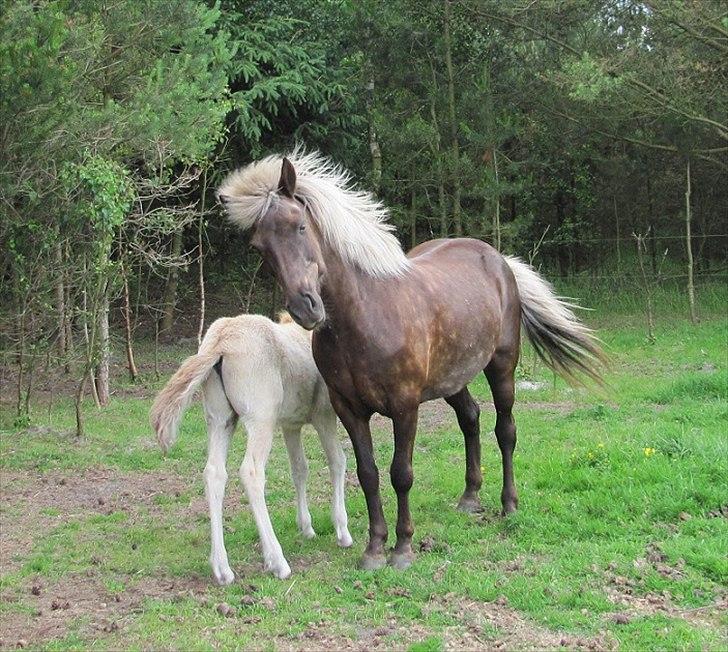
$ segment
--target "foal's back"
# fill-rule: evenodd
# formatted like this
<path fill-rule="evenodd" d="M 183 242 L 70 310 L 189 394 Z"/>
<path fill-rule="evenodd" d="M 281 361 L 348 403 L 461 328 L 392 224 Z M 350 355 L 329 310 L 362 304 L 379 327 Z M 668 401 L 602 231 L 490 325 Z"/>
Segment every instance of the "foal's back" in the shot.
<path fill-rule="evenodd" d="M 323 381 L 314 362 L 311 351 L 311 334 L 296 324 L 285 313 L 278 324 L 261 315 L 242 315 L 231 318 L 222 318 L 212 324 L 200 348 L 201 353 L 209 346 L 214 348 L 222 358 L 221 373 L 228 399 L 241 418 L 273 418 L 281 425 L 302 425 L 309 422 L 314 411 L 330 408 L 323 392 Z"/>

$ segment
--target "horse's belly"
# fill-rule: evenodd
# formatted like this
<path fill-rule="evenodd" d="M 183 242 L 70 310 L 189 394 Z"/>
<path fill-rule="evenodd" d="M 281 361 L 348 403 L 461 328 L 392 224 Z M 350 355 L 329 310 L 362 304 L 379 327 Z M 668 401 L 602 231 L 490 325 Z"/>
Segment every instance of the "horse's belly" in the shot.
<path fill-rule="evenodd" d="M 487 365 L 493 354 L 493 348 L 481 349 L 472 350 L 472 354 L 451 364 L 422 390 L 422 401 L 451 396 L 459 391 L 476 377 Z"/>

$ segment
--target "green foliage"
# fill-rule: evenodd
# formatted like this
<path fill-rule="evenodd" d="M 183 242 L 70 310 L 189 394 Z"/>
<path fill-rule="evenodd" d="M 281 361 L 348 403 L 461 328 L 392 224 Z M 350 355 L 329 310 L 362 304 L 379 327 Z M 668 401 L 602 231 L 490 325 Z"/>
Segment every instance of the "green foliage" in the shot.
<path fill-rule="evenodd" d="M 82 164 L 68 163 L 61 172 L 61 180 L 74 208 L 71 219 L 79 219 L 81 226 L 88 224 L 94 231 L 95 236 L 103 242 L 110 241 L 117 229 L 121 227 L 134 199 L 133 186 L 129 174 L 121 165 L 98 156 L 89 156 Z"/>
<path fill-rule="evenodd" d="M 606 74 L 603 67 L 586 51 L 580 59 L 568 63 L 564 68 L 564 74 L 571 78 L 572 89 L 569 95 L 575 100 L 594 101 L 620 92 L 624 85 L 624 80 L 612 75 Z"/>

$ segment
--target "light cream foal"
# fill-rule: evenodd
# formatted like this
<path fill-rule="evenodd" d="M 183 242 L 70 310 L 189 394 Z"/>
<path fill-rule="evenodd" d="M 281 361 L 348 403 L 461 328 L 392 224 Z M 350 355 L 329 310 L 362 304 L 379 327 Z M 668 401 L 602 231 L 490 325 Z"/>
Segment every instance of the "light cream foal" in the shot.
<path fill-rule="evenodd" d="M 150 413 L 150 420 L 162 449 L 166 452 L 176 439 L 180 420 L 200 384 L 204 383 L 203 403 L 209 438 L 207 463 L 204 472 L 205 490 L 209 506 L 211 527 L 211 548 L 210 563 L 218 584 L 230 584 L 234 579 L 223 540 L 222 507 L 227 478 L 226 463 L 230 439 L 239 417 L 248 433 L 248 442 L 240 474 L 260 536 L 265 569 L 282 579 L 290 576 L 291 570 L 274 531 L 265 501 L 265 470 L 275 431 L 281 428 L 287 449 L 296 493 L 297 524 L 304 538 L 315 537 L 306 496 L 307 463 L 301 442 L 301 427 L 310 423 L 317 432 L 327 458 L 333 490 L 332 518 L 338 544 L 344 548 L 352 545 L 344 499 L 346 459 L 336 431 L 336 416 L 330 404 L 327 389 L 315 365 L 311 351 L 311 333 L 298 326 L 284 312 L 278 324 L 260 315 L 244 315 L 216 320 L 207 331 L 197 354 L 186 359 L 157 397 Z"/>

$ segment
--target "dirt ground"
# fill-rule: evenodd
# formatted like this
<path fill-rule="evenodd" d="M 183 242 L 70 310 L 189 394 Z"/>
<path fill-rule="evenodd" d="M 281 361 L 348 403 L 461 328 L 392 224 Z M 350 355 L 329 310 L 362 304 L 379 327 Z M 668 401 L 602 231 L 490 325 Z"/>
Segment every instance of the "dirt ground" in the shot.
<path fill-rule="evenodd" d="M 36 475 L 20 472 L 3 471 L 0 486 L 0 555 L 2 576 L 17 571 L 27 559 L 38 533 L 92 514 L 108 514 L 124 510 L 133 522 L 134 513 L 143 509 L 152 516 L 161 507 L 154 501 L 157 495 L 178 495 L 189 487 L 189 478 L 158 472 L 125 472 L 97 467 L 76 474 L 56 471 Z M 16 589 L 0 592 L 0 601 L 8 604 L 22 600 L 23 610 L 5 610 L 0 623 L 0 648 L 36 647 L 66 636 L 73 622 L 84 622 L 83 633 L 93 638 L 112 634 L 139 613 L 148 598 L 195 599 L 204 607 L 209 607 L 211 582 L 207 577 L 174 578 L 162 576 L 127 579 L 123 594 L 110 592 L 93 564 L 83 573 L 70 573 L 55 581 L 31 575 L 24 582 L 20 596 Z M 489 603 L 462 600 L 453 594 L 432 596 L 425 609 L 451 616 L 460 624 L 438 632 L 446 648 L 456 650 L 569 648 L 598 650 L 615 648 L 614 643 L 607 636 L 588 639 L 562 635 L 534 624 L 509 607 L 505 598 Z M 339 649 L 354 650 L 391 649 L 393 636 L 401 644 L 423 640 L 433 633 L 420 626 L 403 627 L 391 618 L 385 626 L 358 629 L 354 639 L 333 635 L 326 622 L 310 622 L 303 633 L 294 637 L 281 636 L 275 640 L 276 648 L 282 650 L 313 649 Z M 207 513 L 204 497 L 192 498 L 189 508 L 193 514 Z M 226 498 L 230 508 L 241 503 L 240 490 L 232 484 Z M 428 409 L 427 420 L 441 419 L 438 411 Z"/>

